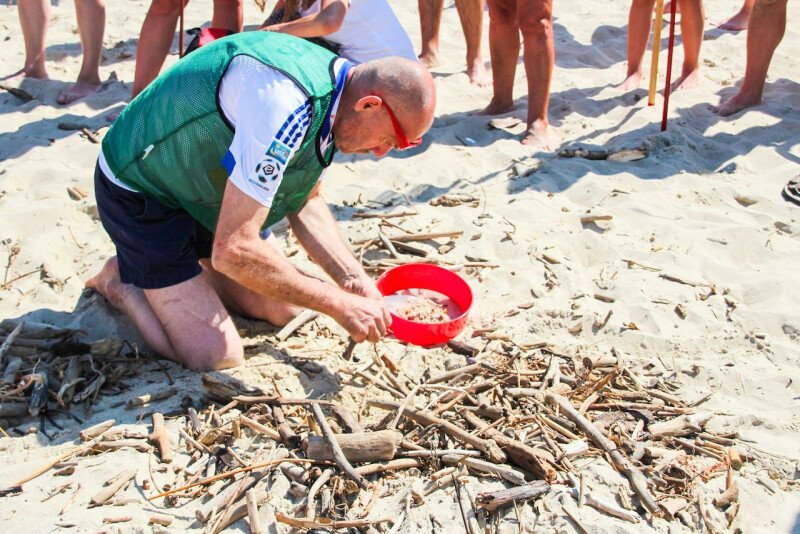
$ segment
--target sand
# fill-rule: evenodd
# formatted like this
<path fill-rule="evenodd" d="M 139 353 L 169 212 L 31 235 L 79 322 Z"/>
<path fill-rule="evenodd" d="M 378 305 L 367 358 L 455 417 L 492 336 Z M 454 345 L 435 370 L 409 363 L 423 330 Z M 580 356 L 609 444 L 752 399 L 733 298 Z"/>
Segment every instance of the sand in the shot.
<path fill-rule="evenodd" d="M 711 25 L 739 10 L 735 0 L 707 4 L 700 87 L 671 96 L 669 132 L 659 133 L 661 106 L 647 107 L 645 88 L 622 95 L 612 87 L 624 78 L 628 3 L 558 2 L 555 7 L 556 58 L 550 107 L 553 132 L 565 146 L 598 149 L 646 148 L 647 158 L 626 163 L 532 154 L 519 143 L 519 134 L 488 128 L 489 118 L 471 115 L 489 102 L 491 89 L 471 86 L 463 70 L 464 45 L 455 7 L 449 2 L 443 15 L 441 64 L 433 69 L 438 91 L 437 117 L 421 148 L 383 158 L 338 155 L 323 188 L 344 235 L 353 240 L 376 236 L 377 220 L 353 220 L 355 210 L 416 210 L 419 214 L 397 222 L 406 231 L 463 231 L 459 239 L 437 239 L 434 256 L 457 267 L 471 257 L 489 261 L 498 268 L 463 269 L 477 298 L 467 331 L 493 324 L 514 337 L 544 339 L 569 355 L 607 354 L 613 346 L 648 376 L 675 376 L 687 401 L 712 393 L 704 408 L 717 414 L 714 425 L 736 430 L 771 461 L 748 465 L 740 482 L 740 511 L 731 528 L 747 532 L 796 532 L 800 527 L 800 498 L 795 485 L 759 483 L 770 472 L 783 481 L 795 479 L 800 455 L 800 268 L 800 208 L 781 199 L 781 187 L 800 172 L 799 14 L 791 4 L 786 34 L 773 59 L 762 105 L 724 120 L 712 108 L 735 92 L 744 71 L 746 34 L 720 31 Z M 97 295 L 83 294 L 83 284 L 114 251 L 97 218 L 91 179 L 99 147 L 77 132 L 57 129 L 59 122 L 79 122 L 105 133 L 106 116 L 124 105 L 131 88 L 138 31 L 149 2 L 109 2 L 101 76 L 106 82 L 99 92 L 64 108 L 56 103 L 57 94 L 78 75 L 81 54 L 72 2 L 54 5 L 48 35 L 49 81 L 11 79 L 4 82 L 33 94 L 30 103 L 0 91 L 0 242 L 0 259 L 7 281 L 32 272 L 0 290 L 0 318 L 20 318 L 85 329 L 87 340 L 115 337 L 141 343 L 130 324 Z M 193 507 L 162 510 L 138 503 L 115 509 L 85 507 L 88 500 L 112 474 L 130 465 L 138 467 L 137 481 L 148 477 L 145 455 L 130 451 L 83 459 L 72 480 L 58 480 L 48 473 L 25 485 L 25 492 L 0 499 L 0 519 L 6 532 L 44 532 L 73 525 L 72 532 L 107 530 L 103 517 L 131 515 L 122 531 L 150 530 L 146 520 L 156 512 L 173 515 L 172 532 L 187 530 L 193 523 Z M 336 375 L 345 335 L 333 321 L 323 317 L 305 328 L 304 343 L 289 338 L 280 353 L 263 342 L 271 327 L 241 320 L 250 337 L 247 366 L 231 373 L 259 386 L 278 380 L 285 393 L 300 396 L 334 393 L 345 403 L 358 398 L 359 387 Z M 67 427 L 50 440 L 41 434 L 0 439 L 0 486 L 5 486 L 73 445 L 81 426 L 63 419 Z M 148 364 L 127 391 L 101 399 L 85 417 L 87 425 L 111 418 L 144 433 L 150 428 L 137 412 L 111 407 L 133 396 L 163 389 L 164 375 Z M 451 494 L 439 491 L 414 512 L 402 531 L 460 531 L 462 524 Z M 413 378 L 437 373 L 455 361 L 442 347 L 423 351 L 389 339 L 381 344 Z M 0 6 L 0 74 L 11 74 L 23 64 L 24 53 L 15 6 Z M 688 531 L 678 523 L 626 524 L 585 508 L 579 514 L 593 532 Z M 522 520 L 524 531 L 573 532 L 574 528 L 562 514 L 544 511 L 539 516 L 526 504 Z M 200 396 L 199 375 L 169 364 L 179 395 L 158 405 L 163 412 L 178 407 L 182 396 Z M 417 46 L 420 40 L 416 3 L 390 2 Z M 207 24 L 212 2 L 194 0 L 187 12 L 187 27 Z M 271 488 L 274 498 L 263 510 L 264 521 L 287 507 L 283 482 Z M 525 120 L 525 79 L 520 62 L 516 83 L 517 108 L 507 116 Z M 477 201 L 452 207 L 430 205 L 444 194 L 469 195 Z M 620 485 L 618 474 L 593 470 L 589 479 L 602 488 Z M 380 500 L 374 515 L 398 513 L 397 495 Z M 303 373 L 295 365 L 305 358 L 323 366 L 324 373 Z M 256 25 L 263 17 L 250 2 L 245 7 L 245 25 Z M 52 488 L 71 481 L 73 489 L 41 503 Z M 59 516 L 77 483 L 83 488 L 72 507 Z M 499 523 L 509 533 L 517 529 L 513 512 Z M 66 188 L 79 186 L 89 196 L 72 200 Z M 611 219 L 582 225 L 584 215 L 607 215 Z M 498 481 L 475 481 L 476 488 L 499 488 Z M 292 258 L 299 266 L 314 269 L 302 253 Z M 714 479 L 704 489 L 718 491 L 722 479 Z M 139 490 L 131 486 L 125 496 L 141 498 Z M 593 298 L 597 293 L 613 298 L 613 303 Z M 358 346 L 356 356 L 367 354 L 369 347 Z M 604 327 L 593 327 L 613 311 Z M 683 55 L 676 49 L 676 73 Z M 247 530 L 240 521 L 230 531 Z"/>

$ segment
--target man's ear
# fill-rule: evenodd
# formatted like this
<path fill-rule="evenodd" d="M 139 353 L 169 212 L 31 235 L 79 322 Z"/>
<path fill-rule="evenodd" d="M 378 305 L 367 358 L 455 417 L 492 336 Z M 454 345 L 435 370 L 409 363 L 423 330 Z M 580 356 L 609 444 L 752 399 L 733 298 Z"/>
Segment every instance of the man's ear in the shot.
<path fill-rule="evenodd" d="M 373 95 L 369 95 L 359 99 L 356 103 L 354 107 L 355 111 L 361 111 L 372 108 L 378 106 L 382 105 L 382 100 L 380 97 Z"/>

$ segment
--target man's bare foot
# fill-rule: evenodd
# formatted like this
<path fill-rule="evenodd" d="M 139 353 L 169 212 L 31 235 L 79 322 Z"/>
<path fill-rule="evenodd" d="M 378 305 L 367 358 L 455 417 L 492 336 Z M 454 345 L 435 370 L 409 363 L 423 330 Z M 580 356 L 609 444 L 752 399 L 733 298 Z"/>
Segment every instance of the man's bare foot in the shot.
<path fill-rule="evenodd" d="M 101 87 L 101 83 L 94 83 L 78 81 L 61 92 L 57 99 L 57 102 L 62 105 L 67 105 L 97 91 Z"/>
<path fill-rule="evenodd" d="M 624 81 L 619 84 L 615 86 L 615 89 L 622 91 L 628 91 L 633 90 L 639 87 L 641 80 L 642 76 L 641 72 L 636 72 L 629 75 Z"/>
<path fill-rule="evenodd" d="M 750 12 L 740 11 L 738 13 L 726 21 L 717 24 L 717 27 L 723 30 L 732 31 L 742 31 L 748 28 Z"/>
<path fill-rule="evenodd" d="M 468 61 L 467 68 L 467 72 L 471 84 L 481 87 L 486 87 L 492 85 L 492 80 L 486 69 L 483 61 L 479 57 L 470 64 Z"/>
<path fill-rule="evenodd" d="M 698 86 L 700 78 L 697 68 L 695 70 L 683 75 L 674 82 L 672 86 L 671 91 L 675 92 L 681 90 L 692 89 Z"/>
<path fill-rule="evenodd" d="M 503 102 L 499 101 L 493 97 L 488 106 L 482 110 L 475 113 L 477 115 L 496 115 L 506 113 L 514 109 L 514 105 L 513 101 Z"/>
<path fill-rule="evenodd" d="M 134 295 L 142 291 L 130 284 L 123 284 L 121 281 L 118 264 L 117 257 L 114 256 L 107 260 L 103 267 L 98 274 L 86 281 L 85 288 L 95 290 L 107 299 L 114 307 L 123 312 L 127 312 L 128 304 Z"/>
<path fill-rule="evenodd" d="M 742 110 L 759 104 L 761 101 L 760 95 L 743 94 L 741 91 L 720 105 L 717 109 L 717 113 L 721 116 L 726 117 L 734 114 Z"/>
<path fill-rule="evenodd" d="M 521 142 L 522 144 L 528 147 L 543 151 L 552 151 L 553 147 L 548 132 L 548 122 L 541 120 L 536 120 L 527 130 L 525 138 Z"/>
<path fill-rule="evenodd" d="M 428 69 L 435 67 L 439 64 L 438 57 L 437 53 L 427 52 L 428 53 L 423 53 L 418 56 L 419 61 Z"/>

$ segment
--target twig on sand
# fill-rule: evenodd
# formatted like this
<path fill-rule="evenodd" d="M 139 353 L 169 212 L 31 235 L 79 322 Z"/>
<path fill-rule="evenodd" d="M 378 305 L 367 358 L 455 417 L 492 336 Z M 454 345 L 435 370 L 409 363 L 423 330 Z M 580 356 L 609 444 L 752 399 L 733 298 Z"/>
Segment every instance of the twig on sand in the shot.
<path fill-rule="evenodd" d="M 276 334 L 276 338 L 280 341 L 284 341 L 303 325 L 319 316 L 319 313 L 313 310 L 305 309 L 287 324 Z"/>
<path fill-rule="evenodd" d="M 171 489 L 148 498 L 148 502 L 159 498 L 168 496 L 197 486 L 206 484 L 231 477 L 237 474 L 275 465 L 285 462 L 296 463 L 317 463 L 307 459 L 288 458 L 282 459 L 274 460 L 228 471 L 214 476 L 205 478 L 190 484 L 176 488 Z"/>
<path fill-rule="evenodd" d="M 359 528 L 391 521 L 391 518 L 387 517 L 372 519 L 340 520 L 332 520 L 324 518 L 320 518 L 316 520 L 290 517 L 278 512 L 275 517 L 278 522 L 290 525 L 296 528 L 307 529 L 325 529 L 332 530 L 348 528 Z"/>
<path fill-rule="evenodd" d="M 619 471 L 628 478 L 633 490 L 639 498 L 643 506 L 652 514 L 657 517 L 661 517 L 661 512 L 657 504 L 647 489 L 647 481 L 638 469 L 618 450 L 617 446 L 602 434 L 598 428 L 576 410 L 566 398 L 553 393 L 545 393 L 546 402 L 558 407 L 564 415 L 591 439 L 594 444 L 606 452 L 612 460 Z"/>
<path fill-rule="evenodd" d="M 366 479 L 356 472 L 345 456 L 338 442 L 325 417 L 319 404 L 313 403 L 310 406 L 315 419 L 330 447 L 336 464 L 354 481 L 358 484 L 358 486 L 365 490 L 369 489 L 369 484 Z"/>

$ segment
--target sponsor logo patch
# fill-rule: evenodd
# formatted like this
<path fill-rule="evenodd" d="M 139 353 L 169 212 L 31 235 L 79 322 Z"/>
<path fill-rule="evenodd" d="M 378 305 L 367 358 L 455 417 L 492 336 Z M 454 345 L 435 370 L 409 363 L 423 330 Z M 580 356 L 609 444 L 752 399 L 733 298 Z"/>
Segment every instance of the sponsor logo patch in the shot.
<path fill-rule="evenodd" d="M 262 183 L 273 182 L 278 178 L 282 165 L 277 161 L 270 157 L 267 157 L 256 165 L 255 172 L 256 179 Z"/>
<path fill-rule="evenodd" d="M 290 153 L 289 147 L 279 141 L 274 140 L 271 144 L 267 150 L 266 155 L 273 158 L 282 164 L 286 164 L 288 160 Z"/>

